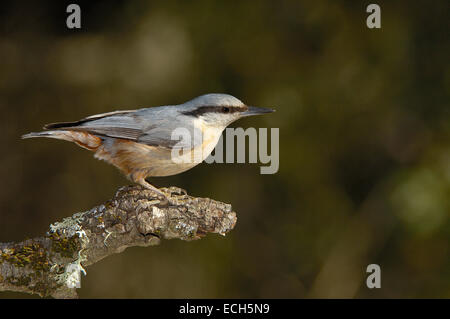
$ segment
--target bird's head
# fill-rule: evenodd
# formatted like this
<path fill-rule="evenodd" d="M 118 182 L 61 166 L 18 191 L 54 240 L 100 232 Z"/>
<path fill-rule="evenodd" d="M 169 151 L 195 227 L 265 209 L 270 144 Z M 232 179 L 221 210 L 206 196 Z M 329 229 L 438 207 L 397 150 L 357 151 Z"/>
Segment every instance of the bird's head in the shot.
<path fill-rule="evenodd" d="M 209 125 L 224 128 L 233 122 L 243 117 L 274 112 L 274 110 L 269 108 L 255 107 L 246 105 L 238 99 L 228 94 L 207 94 L 195 98 L 183 104 L 182 107 L 181 113 L 187 116 L 195 117 L 201 119 Z"/>

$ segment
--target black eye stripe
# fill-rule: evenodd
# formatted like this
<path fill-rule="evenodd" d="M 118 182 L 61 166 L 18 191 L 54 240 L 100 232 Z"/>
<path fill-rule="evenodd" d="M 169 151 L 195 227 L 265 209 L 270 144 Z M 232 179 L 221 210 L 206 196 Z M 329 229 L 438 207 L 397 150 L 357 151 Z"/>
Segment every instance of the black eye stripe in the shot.
<path fill-rule="evenodd" d="M 236 107 L 234 106 L 201 106 L 194 110 L 190 111 L 182 112 L 182 114 L 186 115 L 195 116 L 197 117 L 206 113 L 229 113 L 227 114 L 239 112 L 247 110 L 247 106 Z M 226 112 L 225 109 L 229 109 Z"/>

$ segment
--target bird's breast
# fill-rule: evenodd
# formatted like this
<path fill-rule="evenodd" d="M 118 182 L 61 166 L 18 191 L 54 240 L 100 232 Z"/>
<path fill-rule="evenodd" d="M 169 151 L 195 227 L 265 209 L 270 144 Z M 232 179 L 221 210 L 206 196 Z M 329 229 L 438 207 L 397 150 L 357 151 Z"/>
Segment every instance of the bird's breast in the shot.
<path fill-rule="evenodd" d="M 208 157 L 213 150 L 217 144 L 219 140 L 223 130 L 223 128 L 220 128 L 208 125 L 203 122 L 200 127 L 201 127 L 202 135 L 202 144 L 201 148 L 202 154 L 202 161 Z"/>

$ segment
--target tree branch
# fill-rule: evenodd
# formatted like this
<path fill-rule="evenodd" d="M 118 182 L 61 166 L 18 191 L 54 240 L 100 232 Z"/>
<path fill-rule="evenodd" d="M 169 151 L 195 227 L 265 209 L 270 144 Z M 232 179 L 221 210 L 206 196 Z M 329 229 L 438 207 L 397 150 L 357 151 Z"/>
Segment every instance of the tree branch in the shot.
<path fill-rule="evenodd" d="M 180 189 L 173 187 L 162 190 L 171 193 L 168 203 L 160 202 L 152 192 L 139 186 L 128 186 L 120 188 L 111 200 L 88 211 L 75 214 L 51 225 L 45 236 L 27 240 L 17 243 L 0 243 L 0 291 L 18 291 L 59 298 L 77 298 L 76 288 L 80 287 L 81 273 L 85 273 L 85 268 L 112 254 L 119 253 L 128 247 L 158 245 L 162 239 L 171 239 L 176 238 L 188 241 L 198 239 L 209 233 L 216 233 L 224 235 L 234 227 L 237 218 L 230 205 L 205 198 L 195 198 L 183 193 Z"/>

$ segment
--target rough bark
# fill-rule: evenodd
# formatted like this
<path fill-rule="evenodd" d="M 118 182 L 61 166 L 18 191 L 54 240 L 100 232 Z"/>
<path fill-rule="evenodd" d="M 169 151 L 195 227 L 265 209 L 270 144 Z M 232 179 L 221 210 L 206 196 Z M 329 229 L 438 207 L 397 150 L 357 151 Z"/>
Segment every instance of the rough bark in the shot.
<path fill-rule="evenodd" d="M 76 288 L 80 286 L 81 273 L 85 273 L 85 268 L 112 254 L 119 253 L 131 246 L 149 246 L 158 245 L 162 239 L 171 239 L 176 238 L 188 241 L 198 239 L 209 233 L 216 233 L 224 235 L 232 229 L 236 222 L 236 214 L 229 205 L 206 198 L 197 198 L 189 196 L 176 187 L 161 190 L 172 193 L 168 202 L 163 202 L 156 198 L 152 192 L 137 186 L 127 186 L 119 189 L 111 200 L 88 211 L 77 213 L 72 216 L 50 225 L 49 230 L 44 236 L 15 243 L 0 243 L 0 291 L 14 291 L 30 293 L 58 298 L 77 298 Z"/>

